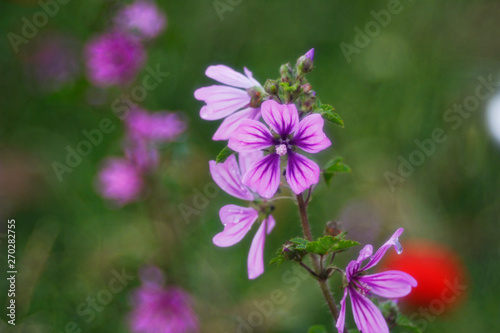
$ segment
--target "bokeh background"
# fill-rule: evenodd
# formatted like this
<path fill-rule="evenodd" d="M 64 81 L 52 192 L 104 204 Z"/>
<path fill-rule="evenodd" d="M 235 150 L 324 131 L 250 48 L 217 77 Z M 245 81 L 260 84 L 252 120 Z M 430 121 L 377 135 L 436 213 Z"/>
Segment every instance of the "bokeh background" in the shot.
<path fill-rule="evenodd" d="M 322 101 L 333 105 L 346 122 L 344 129 L 329 124 L 325 129 L 334 142 L 333 148 L 316 156 L 322 164 L 335 156 L 344 156 L 353 173 L 335 177 L 330 187 L 319 185 L 310 207 L 313 233 L 320 236 L 327 220 L 341 221 L 352 238 L 379 247 L 398 226 L 406 228 L 402 241 L 424 239 L 443 244 L 459 257 L 467 276 L 467 290 L 456 304 L 447 304 L 445 312 L 425 321 L 425 332 L 493 332 L 500 329 L 499 243 L 500 183 L 500 146 L 489 132 L 486 117 L 488 101 L 482 101 L 455 130 L 443 118 L 445 112 L 475 93 L 479 77 L 500 79 L 499 1 L 401 1 L 402 11 L 348 62 L 339 45 L 343 42 L 353 45 L 356 31 L 375 19 L 369 12 L 386 9 L 390 1 L 234 1 L 220 17 L 212 0 L 156 1 L 168 17 L 167 30 L 147 46 L 148 66 L 159 67 L 170 75 L 140 103 L 149 110 L 182 110 L 190 126 L 178 142 L 164 147 L 162 164 L 156 175 L 156 187 L 139 202 L 117 210 L 101 198 L 95 190 L 95 178 L 104 157 L 119 155 L 124 126 L 111 110 L 111 102 L 122 93 L 116 89 L 94 89 L 85 76 L 82 49 L 88 39 L 106 30 L 119 2 L 91 0 L 67 2 L 16 54 L 7 39 L 8 32 L 21 33 L 23 16 L 29 19 L 41 9 L 35 0 L 0 2 L 1 61 L 0 92 L 0 229 L 4 235 L 7 219 L 16 218 L 18 282 L 17 305 L 18 332 L 63 332 L 67 323 L 73 320 L 83 332 L 128 332 L 126 317 L 130 310 L 130 291 L 139 285 L 139 278 L 133 280 L 88 324 L 77 312 L 77 307 L 106 287 L 115 270 L 137 275 L 138 268 L 150 262 L 165 270 L 168 283 L 182 286 L 192 295 L 203 332 L 236 332 L 249 317 L 277 288 L 285 294 L 286 302 L 274 308 L 258 327 L 240 328 L 240 332 L 305 332 L 313 324 L 323 324 L 332 332 L 332 323 L 315 282 L 295 272 L 292 264 L 266 267 L 266 273 L 253 282 L 246 278 L 246 256 L 252 237 L 230 248 L 216 248 L 210 239 L 223 228 L 217 216 L 221 205 L 239 202 L 221 191 L 188 219 L 183 218 L 178 205 L 192 206 L 197 192 L 212 182 L 207 166 L 224 144 L 209 140 L 219 124 L 199 119 L 200 103 L 193 98 L 193 90 L 213 82 L 203 75 L 207 65 L 225 64 L 239 70 L 247 66 L 262 85 L 267 78 L 277 78 L 280 64 L 292 61 L 314 46 L 316 68 L 308 78 Z M 65 37 L 63 44 L 78 69 L 72 82 L 55 87 L 39 78 L 29 59 L 36 45 L 48 43 L 62 33 Z M 95 129 L 102 118 L 110 118 L 117 127 L 60 182 L 52 169 L 53 161 L 64 162 L 67 144 L 73 147 L 85 138 L 81 131 Z M 414 141 L 430 138 L 435 128 L 443 128 L 448 139 L 391 190 L 385 172 L 397 173 L 401 155 L 406 160 L 417 147 Z M 301 233 L 294 204 L 279 200 L 275 214 L 277 226 L 266 242 L 266 262 L 284 241 Z M 0 305 L 6 306 L 6 237 L 1 238 Z M 357 255 L 355 250 L 336 259 L 342 266 Z M 1 311 L 0 332 L 15 332 L 2 322 L 7 319 Z M 339 281 L 331 283 L 336 296 L 340 297 Z M 143 69 L 136 82 L 147 73 Z"/>

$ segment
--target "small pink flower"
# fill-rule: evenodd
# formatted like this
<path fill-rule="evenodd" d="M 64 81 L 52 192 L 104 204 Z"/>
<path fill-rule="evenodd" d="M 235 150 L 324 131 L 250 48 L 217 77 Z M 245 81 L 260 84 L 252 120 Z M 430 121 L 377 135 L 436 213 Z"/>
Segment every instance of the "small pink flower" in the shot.
<path fill-rule="evenodd" d="M 252 189 L 246 186 L 242 182 L 242 173 L 246 172 L 251 162 L 262 155 L 261 152 L 239 154 L 239 166 L 234 155 L 232 155 L 223 163 L 218 164 L 214 161 L 209 162 L 211 175 L 215 182 L 227 193 L 237 198 L 248 201 L 252 201 L 257 198 Z M 224 227 L 223 231 L 216 235 L 213 239 L 214 244 L 221 247 L 227 247 L 235 244 L 242 240 L 259 217 L 259 211 L 252 207 L 243 207 L 231 204 L 222 207 L 219 213 L 221 221 Z M 254 279 L 261 275 L 264 271 L 264 247 L 266 235 L 270 233 L 275 225 L 275 219 L 270 215 L 263 220 L 254 237 L 250 248 L 247 265 L 249 279 Z"/>
<path fill-rule="evenodd" d="M 197 317 L 191 307 L 191 298 L 185 291 L 178 287 L 163 287 L 164 277 L 162 272 L 156 267 L 152 266 L 142 270 L 141 277 L 142 285 L 133 293 L 133 303 L 134 307 L 129 317 L 129 326 L 132 333 L 195 333 L 199 331 Z"/>
<path fill-rule="evenodd" d="M 252 98 L 248 91 L 253 88 L 256 92 L 263 91 L 262 85 L 253 78 L 252 73 L 246 68 L 244 68 L 245 75 L 241 74 L 226 66 L 222 65 L 209 66 L 205 73 L 207 76 L 226 85 L 214 85 L 197 89 L 194 94 L 195 98 L 206 103 L 200 111 L 201 118 L 205 120 L 216 120 L 225 118 L 221 125 L 214 135 L 212 140 L 227 140 L 243 120 L 249 119 L 256 120 L 260 119 L 260 106 L 251 107 Z"/>
<path fill-rule="evenodd" d="M 404 229 L 400 228 L 393 235 L 372 257 L 373 249 L 372 245 L 367 245 L 361 250 L 357 259 L 350 262 L 346 269 L 346 277 L 349 284 L 344 290 L 344 295 L 341 301 L 341 308 L 338 320 L 336 326 L 339 333 L 343 333 L 345 324 L 346 302 L 347 295 L 350 296 L 355 323 L 361 332 L 366 332 L 389 333 L 388 325 L 379 309 L 372 303 L 368 297 L 373 294 L 384 298 L 395 299 L 403 297 L 409 294 L 412 288 L 417 286 L 417 281 L 411 276 L 406 273 L 399 271 L 390 271 L 369 275 L 365 274 L 367 270 L 375 266 L 379 262 L 390 247 L 394 247 L 398 253 L 402 253 L 402 247 L 398 240 Z M 361 268 L 362 262 L 370 257 L 370 261 L 365 266 Z"/>
<path fill-rule="evenodd" d="M 280 183 L 281 169 L 281 157 L 285 155 L 288 159 L 286 171 L 286 180 L 295 194 L 299 194 L 314 184 L 319 182 L 320 170 L 317 164 L 304 156 L 295 152 L 297 147 L 309 153 L 316 153 L 330 146 L 331 142 L 323 132 L 324 121 L 319 114 L 308 115 L 299 121 L 299 114 L 294 104 L 283 105 L 271 100 L 262 103 L 262 115 L 265 122 L 269 125 L 270 129 L 260 122 L 253 120 L 247 120 L 239 126 L 229 140 L 228 144 L 229 148 L 241 153 L 271 148 L 271 153 L 257 160 L 243 176 L 243 183 L 255 189 L 263 198 L 271 198 L 277 191 Z"/>
<path fill-rule="evenodd" d="M 109 158 L 105 163 L 98 176 L 99 183 L 98 185 L 98 189 L 101 195 L 105 198 L 113 201 L 120 206 L 122 206 L 138 199 L 141 193 L 143 186 L 143 181 L 140 171 L 132 163 L 125 159 L 117 158 Z"/>
<path fill-rule="evenodd" d="M 165 29 L 167 20 L 165 15 L 153 1 L 145 0 L 138 0 L 124 7 L 119 11 L 114 20 L 117 27 L 123 31 L 135 34 L 141 39 L 148 40 L 155 38 Z"/>
<path fill-rule="evenodd" d="M 129 35 L 118 31 L 113 31 L 101 35 L 89 41 L 85 48 L 85 60 L 87 68 L 87 74 L 90 81 L 95 85 L 100 87 L 104 87 L 116 85 L 124 85 L 130 82 L 137 74 L 145 62 L 146 54 L 141 43 L 137 40 Z"/>
<path fill-rule="evenodd" d="M 186 124 L 177 114 L 168 112 L 160 112 L 150 113 L 142 109 L 137 108 L 130 111 L 126 116 L 125 121 L 128 133 L 131 139 L 136 140 L 145 140 L 150 142 L 159 143 L 174 141 L 186 130 Z"/>

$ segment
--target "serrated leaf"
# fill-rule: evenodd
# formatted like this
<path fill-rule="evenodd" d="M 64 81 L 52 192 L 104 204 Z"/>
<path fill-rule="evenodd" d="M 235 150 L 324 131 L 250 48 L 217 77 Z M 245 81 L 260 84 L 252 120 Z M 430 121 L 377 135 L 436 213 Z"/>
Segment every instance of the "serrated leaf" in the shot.
<path fill-rule="evenodd" d="M 306 251 L 317 254 L 324 255 L 329 253 L 334 252 L 342 251 L 346 249 L 360 244 L 354 241 L 344 239 L 346 233 L 344 233 L 335 237 L 329 236 L 325 236 L 313 242 L 309 242 L 306 246 Z"/>
<path fill-rule="evenodd" d="M 322 109 L 321 116 L 322 114 L 323 119 L 324 119 L 333 123 L 343 128 L 344 128 L 344 124 L 343 120 L 338 114 L 333 112 L 329 110 Z"/>
<path fill-rule="evenodd" d="M 322 325 L 315 325 L 311 327 L 310 327 L 308 331 L 308 333 L 327 333 L 327 332 L 326 328 Z"/>
<path fill-rule="evenodd" d="M 279 254 L 269 262 L 270 265 L 275 264 L 279 265 L 278 266 L 287 261 L 285 257 L 281 254 Z"/>
<path fill-rule="evenodd" d="M 295 244 L 296 244 L 295 249 L 300 250 L 306 250 L 307 244 L 311 243 L 307 240 L 299 237 L 295 237 L 297 238 L 293 238 L 289 241 L 291 242 Z"/>
<path fill-rule="evenodd" d="M 230 156 L 236 153 L 236 152 L 232 150 L 229 147 L 225 146 L 227 147 L 223 148 L 217 156 L 216 159 L 216 163 L 222 163 Z"/>

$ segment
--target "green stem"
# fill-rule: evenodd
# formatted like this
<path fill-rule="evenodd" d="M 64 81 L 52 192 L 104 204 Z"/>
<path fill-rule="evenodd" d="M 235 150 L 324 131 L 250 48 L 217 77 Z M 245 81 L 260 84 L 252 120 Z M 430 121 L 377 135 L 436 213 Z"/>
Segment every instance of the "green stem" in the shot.
<path fill-rule="evenodd" d="M 297 197 L 297 201 L 304 235 L 308 241 L 313 241 L 309 222 L 307 214 L 307 206 L 301 193 Z M 334 319 L 335 323 L 337 321 L 339 313 L 333 297 L 330 290 L 326 280 L 320 279 L 318 282 L 321 290 Z M 320 260 L 317 255 L 311 254 L 312 260 L 313 265 L 317 273 L 317 275 L 322 276 Z"/>

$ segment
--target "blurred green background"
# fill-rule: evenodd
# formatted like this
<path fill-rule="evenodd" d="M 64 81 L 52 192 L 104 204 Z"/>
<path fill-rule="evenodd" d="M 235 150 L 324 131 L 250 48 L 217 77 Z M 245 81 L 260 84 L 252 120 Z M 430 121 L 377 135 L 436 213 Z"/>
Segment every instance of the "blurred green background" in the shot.
<path fill-rule="evenodd" d="M 373 18 L 369 11 L 386 9 L 390 1 L 242 1 L 220 18 L 212 0 L 157 1 L 168 17 L 167 31 L 148 46 L 148 65 L 170 72 L 165 81 L 149 93 L 142 105 L 149 110 L 179 110 L 185 113 L 190 127 L 180 142 L 166 147 L 156 189 L 141 201 L 119 210 L 111 208 L 95 191 L 95 176 L 104 157 L 119 154 L 123 127 L 111 108 L 111 102 L 121 94 L 118 90 L 95 91 L 82 73 L 74 83 L 52 93 L 36 87 L 25 68 L 25 52 L 38 36 L 21 45 L 19 54 L 14 52 L 6 36 L 10 32 L 20 33 L 24 17 L 30 18 L 41 9 L 35 1 L 1 1 L 0 88 L 0 201 L 1 233 L 5 233 L 7 219 L 16 218 L 17 229 L 18 291 L 17 297 L 18 325 L 24 323 L 24 332 L 63 332 L 67 322 L 75 321 L 83 332 L 128 332 L 125 319 L 130 309 L 128 292 L 140 284 L 136 278 L 87 324 L 77 313 L 77 307 L 106 287 L 114 269 L 136 275 L 142 263 L 155 263 L 166 271 L 168 282 L 181 285 L 193 295 L 203 332 L 236 332 L 241 318 L 247 318 L 276 289 L 282 290 L 287 298 L 253 332 L 304 332 L 313 324 L 324 324 L 332 331 L 332 322 L 313 278 L 300 279 L 289 264 L 266 267 L 266 273 L 254 282 L 246 279 L 246 258 L 252 236 L 230 248 L 216 248 L 210 239 L 222 228 L 217 214 L 222 205 L 239 201 L 221 192 L 186 223 L 179 211 L 179 204 L 193 205 L 194 191 L 212 183 L 207 166 L 224 144 L 210 140 L 219 123 L 202 121 L 198 116 L 202 104 L 193 98 L 194 89 L 214 83 L 203 75 L 207 65 L 225 64 L 240 71 L 246 65 L 260 82 L 277 77 L 280 64 L 294 60 L 314 46 L 316 70 L 307 77 L 322 101 L 333 105 L 346 122 L 345 130 L 329 124 L 325 127 L 335 146 L 315 157 L 322 163 L 340 154 L 354 173 L 336 177 L 330 187 L 320 184 L 310 207 L 313 233 L 320 235 L 327 220 L 341 220 L 354 237 L 378 247 L 399 226 L 406 228 L 404 238 L 428 238 L 448 245 L 461 256 L 470 277 L 467 299 L 458 309 L 429 323 L 425 332 L 494 332 L 500 330 L 499 242 L 500 184 L 500 149 L 486 129 L 484 100 L 456 130 L 443 120 L 444 112 L 474 93 L 480 76 L 498 81 L 500 65 L 500 2 L 491 0 L 465 1 L 401 1 L 403 10 L 348 62 L 339 46 L 343 42 L 353 45 L 357 27 L 363 29 Z M 61 31 L 74 37 L 81 47 L 89 38 L 106 30 L 118 1 L 74 0 L 60 6 L 60 11 L 38 32 Z M 81 131 L 95 129 L 103 117 L 110 118 L 119 129 L 105 135 L 102 143 L 59 183 L 50 163 L 65 161 L 66 149 L 85 139 Z M 434 129 L 443 128 L 449 138 L 392 191 L 383 174 L 397 171 L 400 155 L 406 159 L 417 148 L 414 141 L 430 138 Z M 266 242 L 266 262 L 285 240 L 302 233 L 293 203 L 279 201 L 274 215 L 278 225 Z M 6 241 L 1 238 L 1 276 L 5 277 Z M 0 305 L 6 306 L 6 279 L 0 279 Z M 355 250 L 337 260 L 345 264 L 357 254 Z M 339 298 L 338 284 L 332 283 L 333 290 Z M 7 326 L 0 322 L 0 332 L 7 332 Z M 99 106 L 88 102 L 98 98 Z"/>

